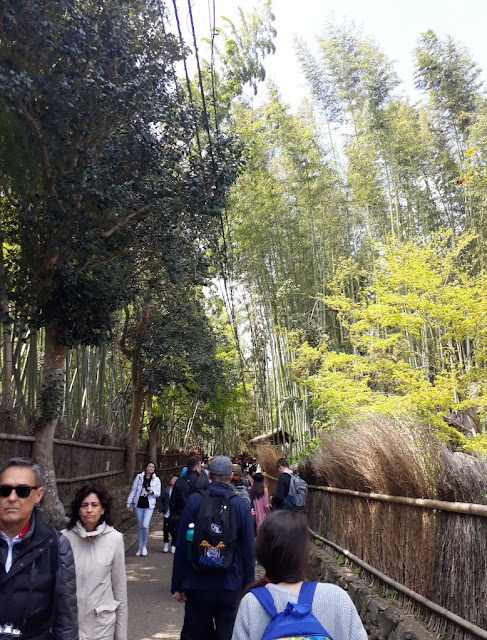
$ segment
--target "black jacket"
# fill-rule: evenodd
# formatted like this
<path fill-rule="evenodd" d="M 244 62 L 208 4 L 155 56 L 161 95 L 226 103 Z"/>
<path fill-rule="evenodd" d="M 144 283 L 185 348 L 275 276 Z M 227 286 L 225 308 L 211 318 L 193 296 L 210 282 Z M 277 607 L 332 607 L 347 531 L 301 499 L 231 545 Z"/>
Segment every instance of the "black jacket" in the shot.
<path fill-rule="evenodd" d="M 200 474 L 194 470 L 189 470 L 185 476 L 181 476 L 176 482 L 173 489 L 169 503 L 171 520 L 179 520 L 190 495 L 199 491 L 208 489 L 209 485 L 209 481 L 207 477 L 203 472 Z"/>
<path fill-rule="evenodd" d="M 171 520 L 178 520 L 181 516 L 189 496 L 189 481 L 187 475 L 178 478 L 173 488 L 169 503 Z"/>
<path fill-rule="evenodd" d="M 161 494 L 159 505 L 159 511 L 160 513 L 165 514 L 170 507 L 169 505 L 170 501 L 170 495 L 172 494 L 170 486 L 166 486 L 164 490 Z"/>
<path fill-rule="evenodd" d="M 51 637 L 55 640 L 78 640 L 78 633 L 75 568 L 73 554 L 68 540 L 43 521 L 40 511 L 34 510 L 29 528 L 22 541 L 14 545 L 12 550 L 13 560 L 9 573 L 5 571 L 8 549 L 6 541 L 0 538 L 0 624 L 12 623 L 23 632 L 22 640 L 46 640 Z M 49 635 L 52 626 L 53 636 Z"/>
<path fill-rule="evenodd" d="M 195 470 L 191 470 L 187 473 L 189 481 L 189 495 L 193 495 L 192 494 L 202 490 L 207 490 L 209 487 L 209 482 L 208 478 L 204 472 L 199 473 Z"/>
<path fill-rule="evenodd" d="M 288 495 L 290 486 L 291 478 L 292 473 L 286 471 L 279 474 L 276 488 L 273 494 L 272 503 L 272 510 L 286 509 L 289 508 L 285 506 L 285 499 Z"/>

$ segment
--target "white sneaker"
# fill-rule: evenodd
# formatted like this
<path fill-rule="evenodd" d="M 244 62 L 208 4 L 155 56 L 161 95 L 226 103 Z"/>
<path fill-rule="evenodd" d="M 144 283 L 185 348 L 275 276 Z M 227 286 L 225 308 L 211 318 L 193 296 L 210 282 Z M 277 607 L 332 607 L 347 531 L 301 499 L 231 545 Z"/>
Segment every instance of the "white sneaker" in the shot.
<path fill-rule="evenodd" d="M 146 546 L 144 546 L 141 551 L 141 555 L 145 557 L 146 555 L 147 557 L 147 550 Z"/>
<path fill-rule="evenodd" d="M 165 542 L 163 546 L 163 553 L 167 553 L 169 550 L 169 543 L 167 542 Z"/>
<path fill-rule="evenodd" d="M 171 545 L 171 553 L 174 554 L 176 549 L 177 548 L 173 545 L 172 547 Z"/>
<path fill-rule="evenodd" d="M 137 556 L 141 556 L 142 554 L 142 550 L 143 549 L 139 548 L 136 553 L 135 555 Z"/>

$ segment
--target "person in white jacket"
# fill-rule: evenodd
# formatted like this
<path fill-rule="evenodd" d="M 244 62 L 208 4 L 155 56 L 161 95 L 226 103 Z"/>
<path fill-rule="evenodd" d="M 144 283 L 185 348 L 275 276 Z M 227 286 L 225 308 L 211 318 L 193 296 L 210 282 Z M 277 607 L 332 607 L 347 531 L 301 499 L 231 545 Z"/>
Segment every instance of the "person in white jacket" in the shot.
<path fill-rule="evenodd" d="M 71 517 L 66 529 L 61 532 L 68 538 L 73 552 L 75 564 L 79 630 L 79 640 L 128 640 L 127 621 L 128 617 L 127 598 L 127 586 L 125 568 L 125 552 L 122 534 L 113 528 L 111 511 L 112 499 L 108 491 L 101 485 L 95 484 L 82 487 L 76 494 L 71 505 Z"/>
<path fill-rule="evenodd" d="M 145 470 L 137 475 L 133 483 L 131 491 L 127 499 L 127 509 L 135 511 L 138 528 L 138 549 L 135 556 L 147 556 L 147 544 L 150 522 L 157 500 L 161 493 L 161 481 L 155 473 L 155 464 L 150 460 L 146 465 Z"/>

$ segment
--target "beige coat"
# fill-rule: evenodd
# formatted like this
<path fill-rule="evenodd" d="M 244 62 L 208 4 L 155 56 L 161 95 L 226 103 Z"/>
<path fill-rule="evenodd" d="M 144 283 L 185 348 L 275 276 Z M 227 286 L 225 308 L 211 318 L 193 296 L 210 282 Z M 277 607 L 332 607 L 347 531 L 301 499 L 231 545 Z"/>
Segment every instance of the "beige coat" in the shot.
<path fill-rule="evenodd" d="M 125 568 L 125 554 L 122 534 L 105 523 L 100 524 L 93 532 L 87 532 L 79 521 L 74 528 L 62 532 L 70 541 L 75 560 L 79 631 L 79 640 L 127 640 L 127 586 Z"/>

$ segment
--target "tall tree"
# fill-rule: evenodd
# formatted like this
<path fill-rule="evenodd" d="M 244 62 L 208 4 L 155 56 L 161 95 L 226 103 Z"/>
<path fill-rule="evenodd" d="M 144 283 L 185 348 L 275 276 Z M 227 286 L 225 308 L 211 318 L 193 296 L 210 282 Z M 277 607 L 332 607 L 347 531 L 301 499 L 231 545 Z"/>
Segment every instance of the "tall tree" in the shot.
<path fill-rule="evenodd" d="M 4 235 L 13 247 L 9 297 L 32 327 L 45 327 L 45 348 L 42 389 L 39 403 L 34 452 L 49 471 L 47 508 L 60 510 L 54 480 L 51 442 L 62 405 L 64 367 L 67 348 L 75 344 L 96 344 L 110 333 L 114 311 L 130 298 L 128 286 L 132 279 L 133 257 L 144 243 L 151 242 L 163 254 L 180 216 L 187 218 L 186 228 L 197 227 L 205 216 L 218 214 L 221 198 L 232 176 L 231 162 L 222 173 L 216 149 L 211 162 L 192 152 L 196 126 L 194 105 L 181 102 L 172 64 L 182 55 L 175 39 L 166 33 L 158 4 L 146 1 L 128 2 L 82 3 L 72 0 L 52 4 L 34 0 L 21 6 L 7 1 L 1 15 L 0 72 L 2 87 L 0 98 L 0 166 L 5 216 Z"/>

